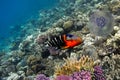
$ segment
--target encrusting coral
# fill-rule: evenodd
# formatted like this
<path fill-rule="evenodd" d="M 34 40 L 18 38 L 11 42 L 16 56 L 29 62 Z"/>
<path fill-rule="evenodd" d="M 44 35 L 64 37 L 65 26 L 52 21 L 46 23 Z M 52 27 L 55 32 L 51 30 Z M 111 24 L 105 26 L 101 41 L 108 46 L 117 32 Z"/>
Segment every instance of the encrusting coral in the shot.
<path fill-rule="evenodd" d="M 83 56 L 78 60 L 75 58 L 70 58 L 64 59 L 65 62 L 62 66 L 58 65 L 56 66 L 55 73 L 56 76 L 63 75 L 70 75 L 74 72 L 78 72 L 82 70 L 87 70 L 91 72 L 95 71 L 94 70 L 93 66 L 94 68 L 94 64 L 95 65 L 93 60 L 87 56 Z"/>

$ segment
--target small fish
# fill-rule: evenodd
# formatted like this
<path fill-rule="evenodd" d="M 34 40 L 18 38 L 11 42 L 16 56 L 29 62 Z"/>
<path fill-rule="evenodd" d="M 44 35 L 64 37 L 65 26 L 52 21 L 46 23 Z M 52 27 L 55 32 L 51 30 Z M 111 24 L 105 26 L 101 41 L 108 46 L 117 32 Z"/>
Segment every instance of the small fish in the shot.
<path fill-rule="evenodd" d="M 47 42 L 50 47 L 55 47 L 59 49 L 63 49 L 72 48 L 82 43 L 83 41 L 80 37 L 70 34 L 65 34 L 63 35 L 50 37 Z"/>

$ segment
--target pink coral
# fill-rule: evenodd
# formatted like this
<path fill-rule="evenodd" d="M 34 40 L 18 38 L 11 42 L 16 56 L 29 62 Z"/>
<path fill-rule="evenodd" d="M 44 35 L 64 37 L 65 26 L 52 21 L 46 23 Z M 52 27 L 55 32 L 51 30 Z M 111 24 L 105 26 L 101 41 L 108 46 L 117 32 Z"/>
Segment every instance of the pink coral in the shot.
<path fill-rule="evenodd" d="M 94 72 L 95 80 L 106 80 L 104 75 L 103 72 L 102 68 L 99 66 L 95 66 L 94 68 Z"/>
<path fill-rule="evenodd" d="M 65 75 L 59 75 L 61 76 L 57 76 L 56 80 L 70 80 L 70 77 Z"/>
<path fill-rule="evenodd" d="M 91 73 L 89 71 L 85 71 L 83 70 L 79 72 L 74 72 L 71 76 L 70 80 L 91 80 Z"/>
<path fill-rule="evenodd" d="M 43 74 L 40 74 L 36 76 L 36 80 L 51 80 Z"/>

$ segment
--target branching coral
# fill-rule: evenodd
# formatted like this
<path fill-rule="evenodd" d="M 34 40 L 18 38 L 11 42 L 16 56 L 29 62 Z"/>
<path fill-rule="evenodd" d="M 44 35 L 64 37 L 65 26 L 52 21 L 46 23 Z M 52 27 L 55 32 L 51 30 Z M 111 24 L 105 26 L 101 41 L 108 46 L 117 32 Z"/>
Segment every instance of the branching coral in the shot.
<path fill-rule="evenodd" d="M 65 62 L 62 66 L 58 65 L 56 67 L 55 71 L 55 75 L 58 75 L 56 76 L 61 75 L 69 75 L 73 73 L 74 72 L 79 72 L 81 70 L 87 70 L 93 72 L 94 71 L 93 67 L 94 65 L 94 61 L 90 58 L 88 56 L 84 56 L 82 57 L 78 60 L 75 58 L 70 58 L 64 59 Z"/>

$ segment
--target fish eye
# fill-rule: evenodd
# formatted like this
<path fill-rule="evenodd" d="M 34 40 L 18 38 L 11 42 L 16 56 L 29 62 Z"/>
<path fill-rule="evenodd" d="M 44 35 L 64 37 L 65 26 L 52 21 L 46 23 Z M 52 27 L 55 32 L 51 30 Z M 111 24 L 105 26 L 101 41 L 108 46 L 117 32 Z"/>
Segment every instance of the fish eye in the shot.
<path fill-rule="evenodd" d="M 69 34 L 65 35 L 68 37 L 73 37 L 73 35 Z"/>
<path fill-rule="evenodd" d="M 77 36 L 76 36 L 69 34 L 67 35 L 66 36 L 67 41 L 68 40 L 72 40 L 77 39 Z"/>
<path fill-rule="evenodd" d="M 74 35 L 68 34 L 66 34 L 66 38 L 67 40 L 71 40 L 73 36 Z"/>

